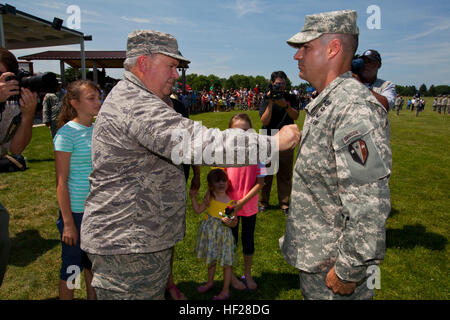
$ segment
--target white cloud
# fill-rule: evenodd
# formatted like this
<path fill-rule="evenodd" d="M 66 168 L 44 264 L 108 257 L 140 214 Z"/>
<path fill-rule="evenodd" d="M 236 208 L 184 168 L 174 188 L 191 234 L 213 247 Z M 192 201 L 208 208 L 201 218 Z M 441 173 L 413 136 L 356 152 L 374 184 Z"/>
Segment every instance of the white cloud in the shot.
<path fill-rule="evenodd" d="M 95 11 L 89 10 L 82 10 L 82 14 L 90 15 L 91 16 L 100 17 L 101 15 L 101 14 Z"/>
<path fill-rule="evenodd" d="M 432 27 L 423 32 L 416 34 L 414 34 L 403 39 L 401 40 L 403 41 L 407 41 L 414 40 L 425 37 L 433 33 L 440 31 L 444 31 L 450 29 L 450 21 L 446 20 L 447 21 L 441 21 L 443 22 L 436 25 L 430 26 Z"/>
<path fill-rule="evenodd" d="M 130 17 L 122 16 L 121 19 L 127 21 L 129 21 L 137 23 L 150 23 L 150 20 L 149 19 L 134 17 Z"/>
<path fill-rule="evenodd" d="M 62 2 L 52 1 L 43 1 L 45 2 L 41 2 L 35 3 L 39 6 L 52 9 L 64 9 L 64 10 L 70 5 Z"/>
<path fill-rule="evenodd" d="M 255 13 L 262 13 L 264 9 L 264 6 L 260 0 L 236 0 L 234 4 L 229 4 L 224 6 L 225 8 L 232 9 L 236 13 L 238 17 L 242 17 L 248 14 Z"/>
<path fill-rule="evenodd" d="M 121 16 L 121 19 L 127 21 L 138 23 L 149 23 L 163 25 L 177 25 L 181 23 L 179 19 L 175 17 L 155 17 L 147 18 L 133 17 Z"/>

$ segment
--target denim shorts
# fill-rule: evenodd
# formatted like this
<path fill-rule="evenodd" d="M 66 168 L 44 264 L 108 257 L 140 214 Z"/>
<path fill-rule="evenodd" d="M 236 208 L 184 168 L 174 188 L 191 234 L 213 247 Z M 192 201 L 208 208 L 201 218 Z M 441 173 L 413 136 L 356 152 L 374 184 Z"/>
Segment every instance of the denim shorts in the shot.
<path fill-rule="evenodd" d="M 78 271 L 81 272 L 84 268 L 91 271 L 92 265 L 86 253 L 80 247 L 80 231 L 83 213 L 72 213 L 75 225 L 78 231 L 78 240 L 75 246 L 70 246 L 62 242 L 62 237 L 64 225 L 63 219 L 60 210 L 59 213 L 59 217 L 57 220 L 56 224 L 60 233 L 60 237 L 62 245 L 62 252 L 61 257 L 62 263 L 60 271 L 60 280 L 67 281 L 70 276 L 74 276 Z"/>

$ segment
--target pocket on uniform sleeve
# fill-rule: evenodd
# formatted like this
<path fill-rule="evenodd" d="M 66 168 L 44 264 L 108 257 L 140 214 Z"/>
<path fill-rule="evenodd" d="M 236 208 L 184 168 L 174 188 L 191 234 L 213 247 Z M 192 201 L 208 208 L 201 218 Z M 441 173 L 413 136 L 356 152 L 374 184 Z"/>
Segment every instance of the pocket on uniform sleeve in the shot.
<path fill-rule="evenodd" d="M 339 134 L 336 134 L 333 143 L 333 147 L 338 159 L 337 164 L 338 176 L 341 170 L 341 177 L 347 177 L 357 183 L 364 184 L 373 182 L 384 178 L 391 173 L 383 161 L 379 150 L 375 145 L 373 132 L 374 128 L 360 123 L 359 125 L 341 130 Z"/>

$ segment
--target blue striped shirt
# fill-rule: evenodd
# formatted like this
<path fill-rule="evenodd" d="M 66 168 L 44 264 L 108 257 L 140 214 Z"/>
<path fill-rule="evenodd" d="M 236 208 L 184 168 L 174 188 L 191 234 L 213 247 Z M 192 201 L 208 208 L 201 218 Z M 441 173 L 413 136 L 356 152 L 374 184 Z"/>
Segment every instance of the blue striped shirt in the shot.
<path fill-rule="evenodd" d="M 93 124 L 91 127 L 87 127 L 73 121 L 70 121 L 60 128 L 54 138 L 54 145 L 55 151 L 71 152 L 70 167 L 68 182 L 68 187 L 70 196 L 71 208 L 72 212 L 84 212 L 84 204 L 90 189 L 88 177 L 92 170 L 91 151 Z"/>

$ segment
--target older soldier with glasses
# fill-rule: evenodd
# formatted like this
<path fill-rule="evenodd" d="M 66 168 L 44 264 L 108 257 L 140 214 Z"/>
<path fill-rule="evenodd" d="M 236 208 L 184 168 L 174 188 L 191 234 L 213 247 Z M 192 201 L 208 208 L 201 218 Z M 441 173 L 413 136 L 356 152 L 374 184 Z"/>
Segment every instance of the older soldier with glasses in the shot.
<path fill-rule="evenodd" d="M 287 262 L 300 270 L 300 288 L 305 299 L 370 299 L 374 294 L 373 287 L 366 284 L 368 267 L 383 260 L 385 252 L 385 223 L 390 211 L 389 177 L 391 172 L 391 159 L 389 119 L 386 110 L 363 84 L 352 77 L 350 65 L 358 44 L 357 16 L 355 11 L 346 10 L 307 15 L 302 31 L 286 41 L 298 50 L 293 58 L 298 61 L 299 75 L 317 89 L 319 94 L 305 109 L 306 113 L 299 150 L 294 170 L 293 187 L 285 234 L 280 240 L 281 251 Z"/>
<path fill-rule="evenodd" d="M 272 146 L 281 150 L 294 148 L 299 140 L 299 131 L 296 125 L 288 126 L 274 138 L 231 128 L 222 132 L 217 129 L 209 129 L 191 120 L 184 118 L 164 101 L 178 76 L 177 68 L 180 64 L 190 62 L 179 53 L 177 40 L 171 35 L 157 31 L 137 30 L 128 36 L 124 78 L 112 90 L 106 99 L 98 116 L 93 134 L 92 145 L 93 170 L 90 177 L 91 189 L 86 202 L 81 232 L 81 247 L 88 253 L 92 263 L 93 279 L 92 284 L 99 299 L 162 299 L 169 275 L 172 249 L 177 242 L 183 239 L 185 232 L 186 182 L 182 166 L 172 159 L 172 151 L 179 147 L 180 141 L 172 134 L 184 130 L 190 137 L 201 141 L 199 147 L 201 151 L 210 150 L 223 155 L 222 159 L 228 159 L 227 154 L 244 155 L 248 162 L 250 152 L 262 147 L 270 152 Z M 191 147 L 190 165 L 197 159 L 197 144 Z M 215 162 L 207 163 L 210 159 L 203 158 L 202 164 L 217 165 L 234 165 Z M 246 142 L 241 145 L 235 145 L 234 140 Z"/>

